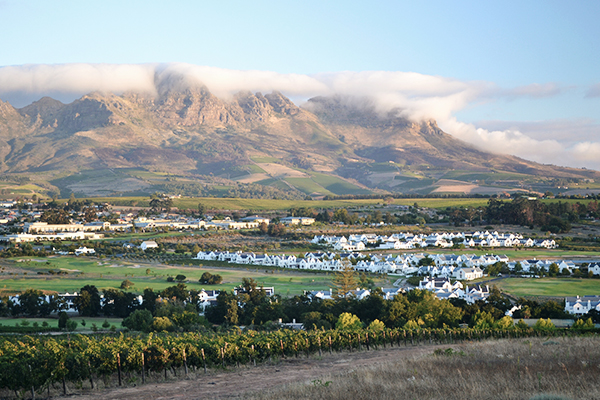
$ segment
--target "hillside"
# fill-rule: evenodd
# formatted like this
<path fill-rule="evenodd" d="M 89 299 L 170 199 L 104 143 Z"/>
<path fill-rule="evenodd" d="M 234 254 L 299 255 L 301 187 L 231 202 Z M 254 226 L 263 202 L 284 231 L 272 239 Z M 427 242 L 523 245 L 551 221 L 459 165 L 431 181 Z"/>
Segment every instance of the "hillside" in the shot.
<path fill-rule="evenodd" d="M 269 94 L 242 92 L 227 100 L 216 97 L 203 85 L 179 90 L 161 88 L 156 96 L 137 93 L 91 93 L 68 104 L 46 97 L 18 110 L 5 102 L 0 102 L 0 170 L 6 179 L 50 182 L 61 195 L 104 195 L 150 193 L 156 190 L 194 195 L 296 198 L 311 196 L 397 192 L 426 194 L 443 192 L 488 193 L 527 189 L 543 191 L 567 185 L 593 189 L 600 172 L 537 164 L 513 156 L 495 155 L 478 150 L 442 131 L 434 121 L 414 122 L 398 117 L 393 113 L 380 116 L 368 102 L 347 100 L 337 97 L 311 99 L 301 108 L 277 91 Z"/>

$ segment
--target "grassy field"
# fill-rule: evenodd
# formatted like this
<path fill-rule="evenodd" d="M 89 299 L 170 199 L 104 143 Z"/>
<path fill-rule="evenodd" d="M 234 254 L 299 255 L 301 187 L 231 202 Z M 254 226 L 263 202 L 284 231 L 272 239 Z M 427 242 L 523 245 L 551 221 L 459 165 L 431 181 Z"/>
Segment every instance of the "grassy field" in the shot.
<path fill-rule="evenodd" d="M 358 360 L 351 364 L 340 360 L 337 367 L 318 377 L 252 393 L 242 397 L 258 400 L 291 399 L 324 399 L 339 400 L 354 399 L 358 400 L 385 399 L 445 399 L 449 400 L 476 399 L 486 400 L 497 399 L 563 400 L 574 399 L 600 399 L 599 385 L 592 383 L 597 381 L 597 360 L 600 354 L 598 337 L 577 337 L 572 338 L 541 338 L 470 342 L 439 347 L 442 354 L 436 356 L 432 348 L 411 349 L 397 355 L 393 360 L 387 359 L 383 362 L 361 365 Z"/>
<path fill-rule="evenodd" d="M 492 282 L 494 285 L 506 292 L 518 297 L 523 296 L 560 297 L 581 295 L 579 296 L 590 295 L 600 295 L 600 280 L 596 279 L 557 278 L 542 278 L 538 279 L 530 278 L 508 278 Z"/>
<path fill-rule="evenodd" d="M 229 290 L 242 283 L 242 278 L 253 278 L 262 286 L 274 286 L 276 293 L 285 296 L 302 294 L 304 290 L 322 290 L 330 288 L 333 274 L 310 272 L 302 272 L 252 266 L 245 267 L 234 267 L 210 266 L 211 262 L 205 262 L 203 266 L 168 265 L 148 262 L 129 262 L 70 257 L 53 257 L 46 259 L 35 259 L 31 261 L 3 260 L 0 263 L 7 270 L 17 271 L 15 275 L 9 275 L 5 272 L 0 274 L 0 291 L 10 292 L 21 291 L 31 288 L 41 290 L 54 291 L 62 293 L 79 291 L 86 284 L 94 285 L 100 289 L 119 288 L 122 281 L 128 279 L 136 285 L 130 291 L 140 293 L 148 287 L 159 291 L 177 283 L 167 282 L 167 276 L 185 275 L 188 288 L 198 290 L 207 289 Z M 223 283 L 219 285 L 201 285 L 198 281 L 204 272 L 222 275 Z M 46 273 L 49 269 L 67 271 L 68 275 L 54 276 L 36 274 L 40 272 Z"/>

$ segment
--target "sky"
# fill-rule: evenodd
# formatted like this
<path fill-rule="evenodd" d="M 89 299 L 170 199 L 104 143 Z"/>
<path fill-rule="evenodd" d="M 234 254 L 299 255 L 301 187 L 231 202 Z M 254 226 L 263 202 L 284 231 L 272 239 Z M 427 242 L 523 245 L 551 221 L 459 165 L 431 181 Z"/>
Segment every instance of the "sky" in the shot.
<path fill-rule="evenodd" d="M 159 90 L 159 86 L 180 76 L 206 84 L 212 92 L 224 98 L 240 90 L 263 91 L 279 90 L 299 104 L 315 95 L 368 96 L 382 112 L 397 108 L 401 115 L 414 120 L 435 119 L 444 131 L 485 150 L 512 154 L 543 163 L 600 169 L 600 1 L 441 1 L 313 1 L 293 2 L 271 1 L 142 1 L 0 0 L 0 98 L 20 108 L 48 94 L 67 103 L 91 91 Z"/>

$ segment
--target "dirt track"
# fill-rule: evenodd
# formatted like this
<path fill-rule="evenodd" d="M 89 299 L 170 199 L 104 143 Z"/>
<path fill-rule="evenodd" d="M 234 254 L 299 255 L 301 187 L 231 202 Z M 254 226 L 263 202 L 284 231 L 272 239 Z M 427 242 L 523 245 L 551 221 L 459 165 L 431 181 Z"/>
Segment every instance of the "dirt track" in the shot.
<path fill-rule="evenodd" d="M 329 354 L 325 353 L 321 359 L 314 357 L 308 359 L 304 358 L 289 358 L 272 365 L 260 365 L 256 367 L 248 367 L 232 368 L 228 371 L 222 372 L 210 372 L 206 375 L 201 372 L 196 376 L 183 380 L 160 383 L 150 383 L 142 386 L 78 392 L 68 397 L 80 400 L 108 399 L 215 399 L 238 398 L 250 393 L 268 390 L 276 387 L 298 382 L 304 382 L 309 383 L 316 379 L 329 380 L 336 379 L 329 376 L 342 374 L 361 366 L 367 366 L 394 361 L 400 357 L 413 357 L 425 354 L 431 354 L 438 346 L 412 347 L 408 346 L 383 349 L 376 351 L 350 352 Z"/>

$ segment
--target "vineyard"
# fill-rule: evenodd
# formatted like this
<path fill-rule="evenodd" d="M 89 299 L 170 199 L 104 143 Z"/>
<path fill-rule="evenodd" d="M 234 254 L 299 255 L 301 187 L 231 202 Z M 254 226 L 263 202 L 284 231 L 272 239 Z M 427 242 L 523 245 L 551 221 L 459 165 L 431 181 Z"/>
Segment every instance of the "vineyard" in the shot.
<path fill-rule="evenodd" d="M 104 386 L 138 384 L 157 379 L 163 375 L 184 376 L 190 372 L 201 373 L 211 369 L 225 369 L 242 365 L 254 366 L 258 363 L 275 362 L 281 358 L 321 356 L 325 353 L 340 352 L 368 351 L 386 347 L 434 344 L 445 344 L 494 338 L 515 338 L 520 337 L 577 335 L 578 331 L 559 329 L 544 331 L 532 329 L 483 330 L 457 329 L 422 329 L 416 330 L 384 329 L 300 331 L 282 330 L 269 333 L 249 332 L 240 332 L 225 334 L 201 334 L 197 333 L 132 335 L 128 334 L 96 336 L 77 335 L 58 338 L 25 336 L 21 337 L 5 337 L 0 340 L 0 397 L 35 398 L 36 394 L 68 394 L 67 381 L 79 388 L 87 387 L 93 390 L 101 381 Z"/>

